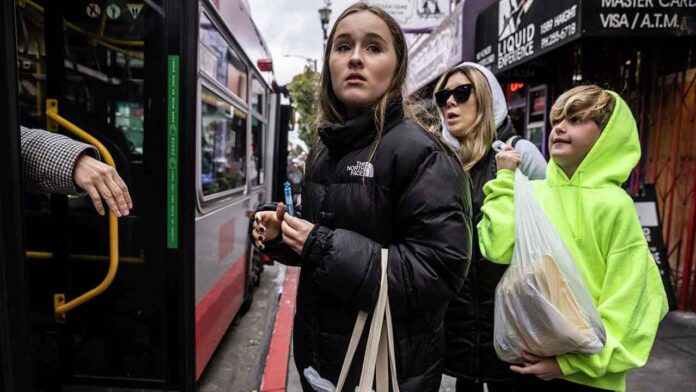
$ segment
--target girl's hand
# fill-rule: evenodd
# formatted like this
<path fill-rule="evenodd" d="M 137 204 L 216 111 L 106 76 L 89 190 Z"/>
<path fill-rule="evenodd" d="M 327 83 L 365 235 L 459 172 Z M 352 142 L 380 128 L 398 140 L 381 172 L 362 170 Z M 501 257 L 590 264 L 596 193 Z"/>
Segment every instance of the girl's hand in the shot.
<path fill-rule="evenodd" d="M 281 231 L 281 224 L 283 220 L 283 216 L 285 213 L 285 205 L 279 202 L 276 211 L 265 211 L 257 212 L 254 217 L 252 236 L 254 238 L 255 244 L 259 249 L 263 250 L 265 247 L 263 243 L 277 238 Z"/>
<path fill-rule="evenodd" d="M 314 226 L 311 222 L 285 214 L 281 227 L 282 227 L 282 234 L 283 242 L 299 255 L 301 255 L 306 240 L 309 234 L 312 230 Z"/>
<path fill-rule="evenodd" d="M 515 150 L 515 149 L 507 145 L 503 149 L 503 150 L 496 154 L 496 158 L 497 170 L 507 169 L 513 171 L 520 165 L 521 159 L 519 155 Z"/>
<path fill-rule="evenodd" d="M 562 376 L 562 372 L 555 357 L 539 357 L 523 351 L 522 356 L 524 362 L 524 366 L 510 366 L 511 370 L 519 374 L 532 374 L 545 381 L 547 381 Z"/>

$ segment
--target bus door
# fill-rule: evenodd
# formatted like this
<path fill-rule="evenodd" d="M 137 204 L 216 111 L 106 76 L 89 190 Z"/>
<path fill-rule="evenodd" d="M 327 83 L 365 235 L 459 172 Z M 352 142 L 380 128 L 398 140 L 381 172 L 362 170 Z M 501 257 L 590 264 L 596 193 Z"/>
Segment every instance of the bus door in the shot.
<path fill-rule="evenodd" d="M 6 392 L 31 390 L 32 379 L 30 357 L 26 354 L 29 349 L 27 291 L 25 280 L 24 260 L 22 254 L 23 233 L 20 203 L 21 194 L 20 189 L 19 127 L 16 95 L 17 89 L 15 42 L 15 14 L 13 2 L 3 2 L 0 6 L 0 90 L 5 97 L 0 102 L 0 116 L 3 120 L 3 126 L 0 131 L 3 141 L 0 146 L 0 200 L 0 391 Z"/>
<path fill-rule="evenodd" d="M 78 0 L 63 2 L 44 0 L 16 0 L 21 124 L 29 127 L 48 128 L 75 138 L 73 131 L 84 131 L 103 145 L 102 158 L 110 154 L 117 170 L 129 188 L 134 205 L 130 215 L 116 219 L 97 214 L 89 197 L 25 194 L 26 258 L 30 290 L 31 330 L 38 390 L 80 390 L 85 386 L 190 390 L 193 384 L 192 358 L 191 286 L 186 278 L 185 254 L 189 247 L 185 242 L 175 243 L 187 233 L 168 214 L 186 221 L 178 208 L 185 208 L 186 195 L 181 195 L 181 204 L 172 204 L 172 194 L 179 194 L 167 177 L 178 179 L 178 155 L 168 155 L 168 136 L 179 114 L 172 100 L 177 98 L 179 90 L 168 96 L 185 78 L 179 75 L 181 16 L 186 2 L 157 0 Z M 82 295 L 108 282 L 110 276 L 114 278 L 105 290 L 93 296 Z M 82 303 L 71 302 L 78 298 L 87 299 Z M 178 185 L 187 185 L 183 177 Z"/>

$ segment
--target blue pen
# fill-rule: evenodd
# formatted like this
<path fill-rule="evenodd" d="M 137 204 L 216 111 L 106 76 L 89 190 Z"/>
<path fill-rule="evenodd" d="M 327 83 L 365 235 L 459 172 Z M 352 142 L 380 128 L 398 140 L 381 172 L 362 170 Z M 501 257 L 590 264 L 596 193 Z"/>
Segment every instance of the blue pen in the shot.
<path fill-rule="evenodd" d="M 289 181 L 284 182 L 284 191 L 285 203 L 287 206 L 287 213 L 292 216 L 294 216 L 293 200 L 292 198 L 291 185 Z"/>

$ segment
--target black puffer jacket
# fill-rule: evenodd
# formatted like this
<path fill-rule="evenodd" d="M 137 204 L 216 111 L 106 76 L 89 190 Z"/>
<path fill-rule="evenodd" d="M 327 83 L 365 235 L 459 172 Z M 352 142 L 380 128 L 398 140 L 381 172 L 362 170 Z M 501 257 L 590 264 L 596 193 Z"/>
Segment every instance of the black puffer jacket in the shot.
<path fill-rule="evenodd" d="M 475 227 L 482 218 L 481 209 L 485 196 L 483 189 L 484 184 L 496 176 L 495 152 L 491 149 L 470 171 L 472 189 L 473 225 L 474 229 L 473 236 L 472 263 L 465 281 L 457 297 L 451 300 L 445 319 L 447 356 L 445 367 L 445 373 L 456 377 L 478 382 L 513 380 L 515 375 L 509 369 L 509 364 L 498 359 L 493 346 L 494 297 L 496 287 L 507 267 L 489 262 L 482 256 L 478 246 L 478 237 Z M 509 118 L 498 129 L 497 139 L 506 142 L 516 134 Z"/>
<path fill-rule="evenodd" d="M 376 304 L 380 277 L 380 248 L 389 248 L 388 274 L 389 296 L 394 326 L 398 377 L 401 390 L 407 392 L 438 391 L 445 353 L 443 318 L 449 301 L 460 288 L 470 260 L 472 227 L 468 180 L 452 153 L 447 153 L 439 142 L 419 126 L 404 118 L 400 103 L 389 105 L 384 133 L 372 163 L 368 163 L 375 135 L 374 114 L 367 113 L 345 124 L 320 128 L 320 141 L 310 154 L 302 194 L 302 216 L 316 225 L 306 241 L 301 257 L 290 253 L 286 245 L 268 244 L 265 252 L 282 263 L 302 266 L 297 297 L 297 306 L 294 325 L 294 355 L 304 391 L 313 391 L 302 375 L 304 369 L 311 366 L 324 378 L 336 383 L 359 309 L 371 312 Z M 362 337 L 345 389 L 352 392 L 359 376 L 366 336 Z"/>

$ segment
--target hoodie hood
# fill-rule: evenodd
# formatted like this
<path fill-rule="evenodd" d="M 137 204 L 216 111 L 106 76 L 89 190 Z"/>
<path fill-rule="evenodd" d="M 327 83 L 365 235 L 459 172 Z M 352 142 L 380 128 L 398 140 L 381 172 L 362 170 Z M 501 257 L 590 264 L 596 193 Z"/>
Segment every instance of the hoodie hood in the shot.
<path fill-rule="evenodd" d="M 487 79 L 492 95 L 494 119 L 496 129 L 500 128 L 506 118 L 508 113 L 507 108 L 507 103 L 502 89 L 497 79 L 489 69 L 477 63 L 471 62 L 463 62 L 454 68 L 462 68 L 466 66 L 475 68 L 481 72 Z M 457 138 L 453 135 L 452 135 L 447 127 L 441 108 L 437 107 L 438 111 L 442 120 L 443 137 L 450 145 L 456 149 L 460 148 L 461 144 Z"/>
<path fill-rule="evenodd" d="M 597 188 L 609 186 L 621 186 L 628 178 L 631 172 L 638 162 L 641 155 L 641 148 L 635 120 L 626 102 L 616 93 L 612 91 L 608 91 L 615 99 L 615 107 L 609 120 L 599 138 L 578 168 L 571 179 L 568 179 L 565 173 L 553 158 L 550 159 L 547 170 L 547 180 L 550 186 L 558 186 L 569 185 L 587 188 Z"/>

